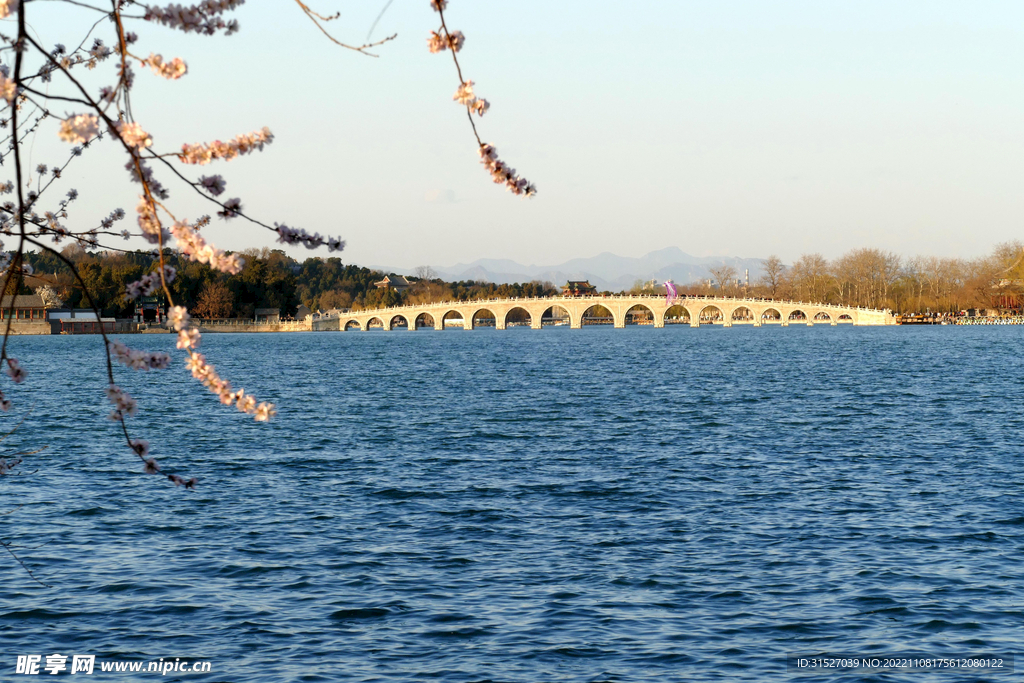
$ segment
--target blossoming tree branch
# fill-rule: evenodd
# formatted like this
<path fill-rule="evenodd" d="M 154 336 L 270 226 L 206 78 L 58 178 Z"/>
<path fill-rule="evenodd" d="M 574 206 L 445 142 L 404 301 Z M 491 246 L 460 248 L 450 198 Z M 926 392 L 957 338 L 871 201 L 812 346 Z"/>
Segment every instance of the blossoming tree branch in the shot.
<path fill-rule="evenodd" d="M 1 232 L 17 239 L 16 249 L 0 252 L 4 293 L 17 293 L 31 271 L 23 256 L 31 248 L 52 253 L 66 265 L 98 319 L 102 314 L 73 261 L 56 249 L 65 242 L 112 251 L 129 251 L 110 245 L 110 239 L 139 237 L 151 244 L 154 261 L 151 272 L 127 286 L 124 296 L 131 300 L 161 292 L 169 305 L 168 318 L 190 374 L 227 405 L 263 423 L 275 416 L 275 406 L 231 385 L 199 351 L 201 336 L 186 307 L 177 304 L 169 286 L 177 272 L 166 260 L 167 248 L 176 249 L 182 257 L 231 275 L 242 271 L 243 260 L 216 247 L 200 232 L 211 224 L 209 215 L 191 219 L 176 213 L 171 201 L 172 187 L 200 194 L 222 220 L 239 219 L 276 234 L 279 243 L 342 251 L 345 241 L 276 222 L 271 224 L 245 213 L 240 197 L 225 198 L 228 182 L 218 173 L 193 174 L 192 168 L 224 163 L 261 151 L 275 140 L 268 128 L 237 134 L 232 140 L 181 144 L 175 152 L 162 149 L 132 112 L 136 69 L 148 69 L 154 75 L 174 82 L 188 75 L 186 60 L 142 50 L 137 34 L 127 28 L 134 22 L 150 22 L 174 31 L 224 37 L 239 31 L 239 23 L 228 16 L 245 0 L 206 0 L 194 5 L 151 6 L 129 0 L 111 0 L 109 6 L 86 0 L 56 0 L 95 13 L 96 23 L 83 26 L 84 37 L 78 46 L 42 45 L 27 23 L 27 15 L 40 0 L 0 0 L 0 101 L 5 138 L 0 147 L 0 163 L 14 176 L 0 183 L 0 192 L 11 197 L 0 206 Z M 71 212 L 78 192 L 60 187 L 63 173 L 72 164 L 81 164 L 91 148 L 100 143 L 113 145 L 124 153 L 129 180 L 139 186 L 134 229 L 114 227 L 126 218 L 125 210 L 117 207 L 96 224 L 86 223 Z M 164 470 L 151 455 L 148 441 L 133 436 L 127 419 L 138 414 L 139 404 L 115 382 L 117 365 L 136 371 L 166 370 L 173 364 L 170 354 L 137 350 L 108 337 L 101 328 L 108 385 L 106 395 L 112 407 L 109 415 L 147 473 L 162 474 L 176 485 L 193 488 L 197 480 Z M 475 95 L 474 81 L 464 78 L 458 56 L 467 41 L 462 31 L 449 31 L 446 21 L 447 0 L 429 0 L 441 23 L 427 38 L 430 53 L 450 51 L 459 83 L 453 100 L 466 110 L 482 164 L 494 181 L 518 196 L 534 196 L 536 187 L 498 157 L 495 147 L 481 140 L 475 119 L 487 113 L 490 102 Z M 22 149 L 39 134 L 56 135 L 69 146 L 66 160 L 58 166 L 27 168 Z M 321 15 L 301 0 L 294 0 L 300 9 L 334 44 L 372 57 L 370 50 L 397 38 L 393 35 L 374 43 L 353 46 L 335 39 L 325 26 L 340 15 Z M 28 372 L 9 351 L 14 296 L 9 301 L 0 355 L 7 377 L 16 384 L 27 381 Z M 108 80 L 97 88 L 90 73 L 98 69 Z M 0 409 L 8 411 L 12 404 L 0 388 Z M 57 107 L 79 109 L 72 113 L 56 114 Z M 13 468 L 6 462 L 3 475 Z"/>

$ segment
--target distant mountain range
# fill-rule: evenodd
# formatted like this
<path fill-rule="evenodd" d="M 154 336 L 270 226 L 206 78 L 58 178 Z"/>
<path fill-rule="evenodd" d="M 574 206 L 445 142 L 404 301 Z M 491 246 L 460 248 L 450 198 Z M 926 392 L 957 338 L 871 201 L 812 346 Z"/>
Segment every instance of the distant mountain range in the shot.
<path fill-rule="evenodd" d="M 746 259 L 734 257 L 698 257 L 687 254 L 677 247 L 668 247 L 637 258 L 623 257 L 607 252 L 588 258 L 573 259 L 560 264 L 548 266 L 523 265 L 507 259 L 479 259 L 471 263 L 445 267 L 431 266 L 437 275 L 446 281 L 477 280 L 499 284 L 539 280 L 561 285 L 568 280 L 588 280 L 600 290 L 618 291 L 631 288 L 637 280 L 647 281 L 654 279 L 660 282 L 670 279 L 679 284 L 697 282 L 711 278 L 709 268 L 724 264 L 734 266 L 738 279 L 743 280 L 745 271 L 749 271 L 749 278 L 752 283 L 762 275 L 762 261 L 758 259 Z M 371 266 L 383 272 L 410 275 L 414 273 L 405 269 L 383 266 Z"/>

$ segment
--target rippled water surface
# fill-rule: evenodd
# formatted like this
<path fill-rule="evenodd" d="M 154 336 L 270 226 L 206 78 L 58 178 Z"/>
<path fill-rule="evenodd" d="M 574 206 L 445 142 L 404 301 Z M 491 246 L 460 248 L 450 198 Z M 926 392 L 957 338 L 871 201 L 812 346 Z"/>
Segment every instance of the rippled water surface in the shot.
<path fill-rule="evenodd" d="M 106 415 L 97 337 L 15 338 L 12 349 L 31 374 L 25 386 L 2 385 L 17 403 L 4 426 L 30 414 L 4 448 L 47 448 L 27 459 L 28 476 L 0 479 L 1 512 L 2 536 L 18 544 L 28 566 L 53 589 L 41 588 L 7 557 L 0 556 L 0 681 L 13 678 L 15 654 L 83 652 L 110 659 L 208 658 L 213 673 L 160 678 L 195 681 L 699 681 L 836 680 L 786 672 L 788 653 L 929 651 L 961 655 L 1013 651 L 1024 637 L 1024 520 L 1021 454 L 1024 328 L 816 328 L 569 329 L 206 335 L 204 351 L 224 375 L 280 409 L 276 421 L 263 426 L 221 406 L 182 370 L 118 376 L 142 407 L 130 424 L 166 469 L 202 479 L 195 492 L 142 473 Z M 847 676 L 841 680 L 989 680 L 948 673 Z M 172 350 L 171 336 L 125 337 L 132 346 Z"/>

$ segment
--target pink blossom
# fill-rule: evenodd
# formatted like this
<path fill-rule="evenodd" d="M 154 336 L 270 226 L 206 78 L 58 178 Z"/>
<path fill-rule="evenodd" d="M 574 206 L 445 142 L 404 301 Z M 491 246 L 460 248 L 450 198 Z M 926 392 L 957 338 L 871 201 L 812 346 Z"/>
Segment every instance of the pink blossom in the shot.
<path fill-rule="evenodd" d="M 13 102 L 18 93 L 16 81 L 7 77 L 6 75 L 0 74 L 0 97 L 6 100 L 9 104 Z"/>
<path fill-rule="evenodd" d="M 473 80 L 469 80 L 461 83 L 452 99 L 460 104 L 468 106 L 475 100 L 473 89 Z"/>
<path fill-rule="evenodd" d="M 465 35 L 460 31 L 456 31 L 448 33 L 448 43 L 453 52 L 459 52 L 462 48 L 465 42 Z"/>
<path fill-rule="evenodd" d="M 516 173 L 515 169 L 510 167 L 498 158 L 496 149 L 491 145 L 483 143 L 478 150 L 482 163 L 491 175 L 494 182 L 498 184 L 504 184 L 509 191 L 517 195 L 531 197 L 537 193 L 537 189 L 533 184 L 522 178 Z"/>
<path fill-rule="evenodd" d="M 245 0 L 206 0 L 190 7 L 174 4 L 162 8 L 146 5 L 145 20 L 159 23 L 170 28 L 190 32 L 212 35 L 219 29 L 225 29 L 225 35 L 230 35 L 238 30 L 238 22 L 234 20 L 226 21 L 216 15 L 232 10 L 243 4 Z"/>
<path fill-rule="evenodd" d="M 171 359 L 168 354 L 160 352 L 149 352 L 133 349 L 118 341 L 110 341 L 109 348 L 111 353 L 117 361 L 124 365 L 136 370 L 167 369 L 170 365 Z"/>
<path fill-rule="evenodd" d="M 200 343 L 201 335 L 197 329 L 184 329 L 178 331 L 178 340 L 176 345 L 178 349 L 196 348 Z"/>
<path fill-rule="evenodd" d="M 245 394 L 243 390 L 239 390 L 236 394 L 236 404 L 239 411 L 247 413 L 255 413 L 257 403 L 255 397 Z"/>
<path fill-rule="evenodd" d="M 140 280 L 127 284 L 125 298 L 131 300 L 137 299 L 140 296 L 150 296 L 162 286 L 159 270 L 144 275 Z M 169 284 L 174 281 L 176 275 L 176 271 L 172 266 L 164 265 L 164 280 Z"/>
<path fill-rule="evenodd" d="M 89 52 L 90 57 L 96 60 L 102 61 L 112 54 L 112 50 L 106 47 L 101 39 L 95 38 L 92 46 Z M 91 64 L 89 68 L 93 68 Z"/>
<path fill-rule="evenodd" d="M 21 367 L 16 359 L 12 358 L 8 358 L 7 361 L 8 366 L 6 369 L 7 374 L 11 377 L 12 381 L 16 383 L 20 383 L 24 381 L 27 374 L 25 370 Z"/>
<path fill-rule="evenodd" d="M 134 148 L 143 149 L 152 146 L 152 137 L 142 129 L 140 123 L 121 121 L 116 124 L 116 128 L 118 133 L 127 146 Z"/>
<path fill-rule="evenodd" d="M 186 74 L 187 70 L 187 65 L 182 59 L 176 58 L 170 62 L 164 62 L 161 55 L 151 53 L 150 57 L 142 63 L 149 65 L 153 72 L 170 80 L 177 80 Z"/>
<path fill-rule="evenodd" d="M 22 458 L 18 457 L 9 461 L 5 458 L 0 458 L 0 476 L 10 474 L 17 466 L 23 462 Z"/>
<path fill-rule="evenodd" d="M 465 35 L 460 31 L 451 32 L 445 37 L 432 30 L 428 40 L 428 50 L 432 53 L 438 53 L 446 50 L 450 47 L 455 52 L 459 52 L 462 48 L 465 42 Z"/>
<path fill-rule="evenodd" d="M 0 0 L 0 19 L 6 18 L 19 9 L 19 0 Z"/>
<path fill-rule="evenodd" d="M 178 247 L 181 253 L 187 255 L 191 260 L 206 263 L 213 269 L 232 274 L 238 274 L 244 266 L 244 261 L 236 254 L 229 255 L 207 243 L 192 227 L 185 223 L 179 222 L 172 225 L 171 232 L 177 241 Z"/>
<path fill-rule="evenodd" d="M 134 82 L 134 72 L 131 62 L 126 61 L 118 67 L 119 82 L 123 84 L 126 90 L 130 90 Z"/>
<path fill-rule="evenodd" d="M 188 313 L 186 308 L 182 306 L 173 306 L 168 313 L 168 319 L 176 331 L 187 329 L 190 321 L 190 316 Z"/>
<path fill-rule="evenodd" d="M 141 169 L 141 177 L 145 182 L 152 194 L 161 199 L 167 199 L 169 195 L 168 191 L 164 187 L 154 175 L 152 171 L 146 163 L 135 155 L 126 163 L 125 167 L 129 172 L 133 182 L 140 183 L 140 178 L 139 169 Z"/>
<path fill-rule="evenodd" d="M 225 201 L 222 210 L 217 212 L 219 217 L 225 219 L 229 219 L 237 216 L 241 214 L 242 210 L 241 202 L 239 198 L 233 198 Z"/>
<path fill-rule="evenodd" d="M 136 415 L 138 410 L 137 402 L 129 395 L 116 385 L 110 384 L 106 391 L 108 399 L 115 407 L 114 411 L 109 415 L 110 420 L 121 421 L 125 415 L 132 416 Z"/>
<path fill-rule="evenodd" d="M 440 12 L 446 8 L 447 4 L 447 0 L 430 0 L 431 7 L 436 11 Z"/>
<path fill-rule="evenodd" d="M 226 183 L 221 175 L 208 176 L 204 176 L 200 177 L 198 183 L 208 192 L 214 196 L 218 196 L 224 192 Z"/>
<path fill-rule="evenodd" d="M 445 50 L 448 48 L 448 44 L 441 35 L 432 30 L 428 39 L 428 49 L 430 53 L 435 54 Z"/>
<path fill-rule="evenodd" d="M 193 489 L 199 480 L 194 477 L 186 481 L 183 477 L 173 474 L 169 474 L 167 478 L 177 486 L 183 486 L 187 489 Z"/>
<path fill-rule="evenodd" d="M 125 217 L 125 213 L 123 209 L 118 208 L 113 211 L 106 217 L 99 222 L 102 228 L 109 229 L 112 227 L 113 223 L 122 219 Z"/>
<path fill-rule="evenodd" d="M 262 130 L 247 134 L 239 134 L 235 139 L 228 142 L 215 141 L 211 143 L 186 144 L 182 146 L 182 151 L 178 156 L 183 163 L 197 165 L 205 165 L 216 159 L 230 160 L 242 155 L 261 150 L 273 141 L 273 135 L 269 129 L 265 127 Z"/>
<path fill-rule="evenodd" d="M 230 383 L 220 377 L 213 366 L 207 363 L 205 357 L 201 354 L 190 351 L 186 366 L 195 378 L 199 380 L 204 386 L 219 397 L 221 403 L 228 405 L 235 404 L 240 411 L 254 416 L 255 421 L 268 421 L 276 412 L 272 403 L 261 403 L 257 405 L 256 399 L 248 394 L 243 390 L 233 391 Z"/>
<path fill-rule="evenodd" d="M 310 249 L 314 249 L 326 244 L 329 252 L 338 251 L 342 251 L 345 247 L 346 242 L 338 238 L 329 237 L 325 238 L 316 233 L 311 235 L 301 228 L 292 228 L 286 225 L 274 223 L 275 227 L 279 235 L 278 242 L 286 244 L 302 244 Z"/>
<path fill-rule="evenodd" d="M 98 121 L 98 117 L 91 114 L 79 114 L 63 121 L 59 133 L 59 137 L 63 140 L 72 144 L 83 143 L 87 142 L 98 134 L 99 130 Z"/>
<path fill-rule="evenodd" d="M 263 402 L 258 405 L 255 412 L 255 421 L 264 422 L 269 421 L 276 413 L 273 404 Z"/>

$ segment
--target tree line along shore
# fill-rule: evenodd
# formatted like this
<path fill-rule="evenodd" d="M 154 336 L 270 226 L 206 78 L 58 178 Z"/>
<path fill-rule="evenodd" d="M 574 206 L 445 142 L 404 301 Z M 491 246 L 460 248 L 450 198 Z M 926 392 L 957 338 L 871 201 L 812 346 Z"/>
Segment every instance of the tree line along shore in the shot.
<path fill-rule="evenodd" d="M 803 255 L 789 266 L 773 255 L 763 261 L 763 272 L 751 282 L 739 278 L 735 269 L 727 265 L 709 267 L 710 277 L 701 282 L 676 284 L 679 295 L 746 296 L 818 302 L 892 310 L 896 314 L 959 312 L 967 309 L 994 310 L 1006 315 L 1021 315 L 1024 298 L 1024 243 L 1012 242 L 998 245 L 988 256 L 972 259 L 929 257 L 906 258 L 877 249 L 857 249 L 831 261 L 818 254 Z M 301 304 L 312 311 L 338 309 L 367 309 L 441 301 L 560 295 L 561 288 L 550 282 L 499 284 L 474 281 L 445 282 L 424 266 L 405 278 L 410 286 L 401 290 L 377 285 L 387 273 L 341 262 L 340 258 L 308 258 L 300 262 L 281 251 L 264 248 L 240 252 L 246 264 L 238 275 L 226 275 L 167 249 L 164 259 L 178 270 L 171 288 L 173 294 L 199 318 L 251 318 L 256 308 L 277 308 L 285 318 L 294 314 Z M 105 317 L 130 318 L 135 314 L 135 304 L 124 297 L 126 286 L 156 269 L 157 257 L 151 252 L 88 252 L 74 244 L 63 251 L 75 265 Z M 68 267 L 53 254 L 30 252 L 24 255 L 34 274 L 24 279 L 16 293 L 13 280 L 5 293 L 29 294 L 45 285 L 56 291 L 66 307 L 87 308 L 88 303 Z M 665 292 L 659 282 L 637 282 L 630 291 L 601 294 Z"/>

